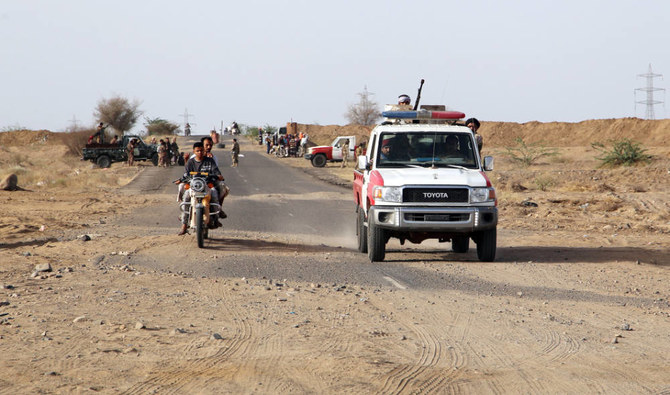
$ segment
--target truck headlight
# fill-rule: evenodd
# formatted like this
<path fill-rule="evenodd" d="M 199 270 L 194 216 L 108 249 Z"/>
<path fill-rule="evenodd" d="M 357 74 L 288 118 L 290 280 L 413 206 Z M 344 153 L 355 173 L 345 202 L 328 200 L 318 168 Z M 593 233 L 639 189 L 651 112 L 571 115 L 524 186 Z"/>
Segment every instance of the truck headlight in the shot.
<path fill-rule="evenodd" d="M 402 189 L 399 187 L 388 187 L 378 186 L 374 188 L 373 195 L 375 199 L 386 202 L 401 203 L 402 201 Z"/>
<path fill-rule="evenodd" d="M 495 201 L 496 197 L 494 188 L 472 188 L 470 198 L 471 203 L 481 203 L 489 201 Z"/>

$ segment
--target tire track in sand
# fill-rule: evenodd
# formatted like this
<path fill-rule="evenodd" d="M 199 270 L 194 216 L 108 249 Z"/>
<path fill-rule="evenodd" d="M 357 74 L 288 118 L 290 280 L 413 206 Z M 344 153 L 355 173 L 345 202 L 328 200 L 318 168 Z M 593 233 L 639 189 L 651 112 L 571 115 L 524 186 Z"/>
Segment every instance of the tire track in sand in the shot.
<path fill-rule="evenodd" d="M 123 392 L 125 394 L 166 393 L 182 393 L 190 387 L 193 391 L 202 390 L 202 382 L 211 382 L 211 378 L 231 380 L 237 370 L 234 364 L 226 363 L 230 357 L 239 353 L 244 353 L 253 334 L 252 326 L 245 317 L 241 316 L 237 310 L 229 308 L 225 300 L 231 299 L 229 292 L 222 287 L 224 303 L 220 303 L 226 310 L 227 315 L 232 317 L 235 324 L 235 333 L 229 338 L 221 340 L 209 340 L 204 344 L 220 345 L 217 351 L 211 356 L 192 359 L 182 353 L 179 363 L 167 362 L 165 368 L 157 366 L 154 371 L 149 374 L 149 378 Z"/>

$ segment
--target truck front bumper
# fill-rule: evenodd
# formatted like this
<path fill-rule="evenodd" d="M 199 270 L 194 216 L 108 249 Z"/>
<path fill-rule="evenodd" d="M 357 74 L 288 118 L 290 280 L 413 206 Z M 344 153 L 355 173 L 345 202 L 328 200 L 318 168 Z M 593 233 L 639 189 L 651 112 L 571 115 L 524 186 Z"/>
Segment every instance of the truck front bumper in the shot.
<path fill-rule="evenodd" d="M 447 232 L 464 233 L 495 228 L 498 220 L 498 212 L 497 207 L 407 207 L 381 206 L 372 206 L 369 211 L 368 222 L 382 228 L 391 229 L 399 231 L 440 232 Z"/>
<path fill-rule="evenodd" d="M 308 160 L 311 160 L 313 156 L 313 154 L 308 153 L 304 155 L 304 158 Z"/>

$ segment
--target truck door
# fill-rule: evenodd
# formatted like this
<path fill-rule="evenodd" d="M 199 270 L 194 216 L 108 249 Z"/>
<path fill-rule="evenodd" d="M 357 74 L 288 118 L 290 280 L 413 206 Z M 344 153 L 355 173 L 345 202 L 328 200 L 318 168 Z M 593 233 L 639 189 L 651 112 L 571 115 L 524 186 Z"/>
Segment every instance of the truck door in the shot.
<path fill-rule="evenodd" d="M 345 138 L 338 138 L 333 142 L 332 157 L 333 160 L 341 160 L 343 159 L 342 152 L 342 146 L 344 143 Z"/>

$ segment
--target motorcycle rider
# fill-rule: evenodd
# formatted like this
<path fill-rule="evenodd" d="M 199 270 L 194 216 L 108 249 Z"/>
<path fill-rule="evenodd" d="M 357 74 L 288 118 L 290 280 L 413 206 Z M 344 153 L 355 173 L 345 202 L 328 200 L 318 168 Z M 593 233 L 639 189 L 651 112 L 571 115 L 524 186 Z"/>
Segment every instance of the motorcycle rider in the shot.
<path fill-rule="evenodd" d="M 210 136 L 206 136 L 200 139 L 205 150 L 205 156 L 213 159 L 218 167 L 219 166 L 218 159 L 211 151 L 213 146 L 213 140 Z M 223 181 L 219 181 L 214 183 L 218 193 L 219 199 L 219 203 L 222 209 L 224 198 L 228 196 L 230 189 Z M 224 219 L 228 217 L 225 212 L 221 210 L 220 218 Z"/>
<path fill-rule="evenodd" d="M 212 158 L 205 156 L 205 150 L 202 142 L 195 142 L 193 148 L 194 156 L 189 159 L 185 165 L 185 172 L 181 179 L 175 181 L 175 184 L 179 184 L 184 182 L 190 178 L 190 172 L 205 172 L 209 173 L 208 178 L 208 182 L 223 181 L 223 177 L 218 167 Z M 183 235 L 187 232 L 189 220 L 189 213 L 185 212 L 182 216 L 182 224 L 181 229 L 178 235 Z M 218 202 L 218 193 L 216 188 L 212 188 L 211 191 L 213 200 Z M 183 197 L 184 201 L 190 201 L 190 195 L 186 192 Z M 221 225 L 217 220 L 217 227 Z"/>

